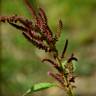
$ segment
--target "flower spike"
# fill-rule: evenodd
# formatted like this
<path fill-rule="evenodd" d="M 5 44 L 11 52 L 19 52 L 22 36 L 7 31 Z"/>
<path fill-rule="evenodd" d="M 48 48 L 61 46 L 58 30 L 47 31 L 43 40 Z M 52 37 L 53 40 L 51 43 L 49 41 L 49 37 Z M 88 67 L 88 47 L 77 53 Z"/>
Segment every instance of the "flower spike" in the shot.
<path fill-rule="evenodd" d="M 74 54 L 72 54 L 70 58 L 69 58 L 67 62 L 69 63 L 73 60 L 78 61 L 78 60 L 75 56 L 74 58 Z"/>
<path fill-rule="evenodd" d="M 27 31 L 27 29 L 22 26 L 18 25 L 14 23 L 9 22 L 9 24 L 18 29 L 23 31 Z"/>
<path fill-rule="evenodd" d="M 36 19 L 37 18 L 36 13 L 30 3 L 29 0 L 24 0 L 26 5 L 27 5 L 28 8 L 32 16 Z"/>
<path fill-rule="evenodd" d="M 61 58 L 65 58 L 64 57 L 68 44 L 68 40 L 66 40 L 63 51 L 61 57 Z"/>
<path fill-rule="evenodd" d="M 49 71 L 48 74 L 50 76 L 51 76 L 59 82 L 60 82 L 63 87 L 64 85 L 64 81 L 62 77 Z"/>

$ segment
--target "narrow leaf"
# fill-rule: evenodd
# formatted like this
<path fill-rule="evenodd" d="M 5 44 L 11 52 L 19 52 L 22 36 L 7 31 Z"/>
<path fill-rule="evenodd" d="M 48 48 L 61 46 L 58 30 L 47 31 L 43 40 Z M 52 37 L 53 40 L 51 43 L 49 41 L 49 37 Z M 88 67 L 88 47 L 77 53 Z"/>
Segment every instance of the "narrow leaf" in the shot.
<path fill-rule="evenodd" d="M 32 87 L 26 91 L 26 93 L 22 96 L 25 96 L 29 94 L 34 92 L 39 91 L 50 88 L 50 87 L 57 86 L 55 84 L 51 83 L 37 83 L 39 84 L 32 85 Z"/>

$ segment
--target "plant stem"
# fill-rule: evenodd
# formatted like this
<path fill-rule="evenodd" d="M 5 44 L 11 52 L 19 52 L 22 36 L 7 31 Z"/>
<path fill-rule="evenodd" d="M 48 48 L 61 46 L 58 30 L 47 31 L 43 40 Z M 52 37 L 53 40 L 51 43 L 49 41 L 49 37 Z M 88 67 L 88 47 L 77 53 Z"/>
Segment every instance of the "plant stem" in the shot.
<path fill-rule="evenodd" d="M 68 93 L 67 91 L 68 96 L 74 96 L 70 87 L 69 88 Z"/>
<path fill-rule="evenodd" d="M 67 96 L 74 96 L 72 92 L 72 90 L 70 86 L 68 81 L 64 74 L 63 73 L 64 81 L 65 81 L 64 84 L 66 82 L 66 85 L 69 85 L 67 88 L 64 87 L 65 92 L 66 90 Z M 56 58 L 58 62 L 59 63 L 61 68 L 62 68 L 63 70 L 62 65 L 60 58 L 57 56 Z"/>

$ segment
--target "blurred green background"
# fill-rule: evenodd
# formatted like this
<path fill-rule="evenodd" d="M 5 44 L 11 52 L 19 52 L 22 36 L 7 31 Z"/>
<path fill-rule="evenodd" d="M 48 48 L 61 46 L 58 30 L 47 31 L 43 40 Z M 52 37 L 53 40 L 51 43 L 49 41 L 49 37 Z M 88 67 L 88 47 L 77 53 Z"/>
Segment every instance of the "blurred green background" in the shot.
<path fill-rule="evenodd" d="M 77 69 L 75 73 L 79 77 L 76 79 L 76 83 L 77 89 L 76 87 L 75 93 L 79 96 L 96 96 L 96 0 L 38 0 L 37 2 L 34 0 L 30 0 L 31 4 L 32 4 L 36 10 L 36 6 L 38 6 L 42 7 L 45 11 L 47 15 L 50 28 L 55 33 L 57 29 L 57 24 L 59 19 L 62 19 L 64 26 L 60 40 L 57 43 L 57 47 L 59 50 L 59 52 L 61 52 L 63 48 L 64 43 L 67 37 L 69 40 L 69 44 L 67 52 L 67 56 L 68 56 L 73 52 L 77 56 L 79 60 Z M 2 72 L 0 84 L 2 96 L 22 96 L 23 93 L 33 84 L 39 82 L 48 81 L 52 82 L 54 81 L 50 76 L 49 78 L 46 71 L 53 70 L 50 65 L 41 63 L 41 59 L 48 56 L 43 52 L 42 51 L 37 49 L 24 38 L 20 32 L 8 24 L 7 23 L 5 24 L 1 23 L 0 25 L 1 29 L 0 33 L 1 35 L 1 46 L 0 46 L 2 54 L 1 53 L 1 58 L 0 62 L 1 66 L 1 74 Z M 26 17 L 27 18 L 31 19 L 32 17 L 27 9 L 25 4 L 24 4 L 23 0 L 0 0 L 1 6 L 1 12 L 0 12 L 2 16 L 18 14 L 17 15 Z M 52 88 L 50 89 L 42 92 L 38 92 L 29 96 L 64 96 L 64 94 L 62 90 L 56 88 Z"/>

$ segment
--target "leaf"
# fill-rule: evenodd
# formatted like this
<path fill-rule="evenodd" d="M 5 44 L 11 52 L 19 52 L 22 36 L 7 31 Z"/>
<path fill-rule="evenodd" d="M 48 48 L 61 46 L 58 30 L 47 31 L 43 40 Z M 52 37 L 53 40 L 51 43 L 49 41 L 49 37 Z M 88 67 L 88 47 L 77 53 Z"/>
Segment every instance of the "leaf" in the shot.
<path fill-rule="evenodd" d="M 67 60 L 64 60 L 62 63 L 62 68 L 65 69 L 65 65 L 67 64 Z"/>
<path fill-rule="evenodd" d="M 78 66 L 77 61 L 73 60 L 72 62 L 73 66 L 73 71 L 75 71 L 77 67 Z"/>
<path fill-rule="evenodd" d="M 51 87 L 56 86 L 56 84 L 52 83 L 37 83 L 39 84 L 32 85 L 32 87 L 26 91 L 26 93 L 22 96 L 25 96 L 31 93 L 39 91 L 50 88 Z"/>
<path fill-rule="evenodd" d="M 75 71 L 77 67 L 78 66 L 77 61 L 73 60 L 72 63 L 73 67 L 73 71 Z M 62 66 L 64 70 L 65 68 L 66 63 L 67 65 L 67 60 L 65 60 L 62 62 Z"/>

